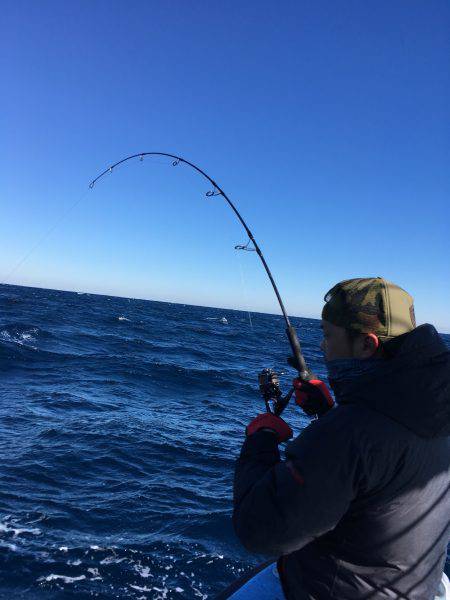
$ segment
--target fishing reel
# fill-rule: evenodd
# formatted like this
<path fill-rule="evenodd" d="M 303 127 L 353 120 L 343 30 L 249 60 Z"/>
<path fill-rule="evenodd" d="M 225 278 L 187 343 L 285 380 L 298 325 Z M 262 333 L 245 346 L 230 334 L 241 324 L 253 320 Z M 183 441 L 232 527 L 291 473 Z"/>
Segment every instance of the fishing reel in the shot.
<path fill-rule="evenodd" d="M 281 390 L 278 375 L 272 368 L 265 368 L 259 373 L 258 377 L 259 389 L 265 403 L 267 412 L 274 414 L 279 416 L 287 405 L 293 393 L 293 388 L 283 399 L 283 394 Z"/>

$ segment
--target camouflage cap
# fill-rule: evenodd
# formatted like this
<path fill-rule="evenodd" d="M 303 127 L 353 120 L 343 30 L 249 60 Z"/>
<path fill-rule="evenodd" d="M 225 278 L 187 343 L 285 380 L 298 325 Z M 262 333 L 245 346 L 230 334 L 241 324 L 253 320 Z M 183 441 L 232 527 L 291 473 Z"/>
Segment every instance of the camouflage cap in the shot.
<path fill-rule="evenodd" d="M 375 278 L 359 278 L 346 280 L 337 284 L 326 294 L 324 299 L 326 303 L 322 312 L 322 318 L 333 324 L 361 333 L 374 333 L 382 339 L 389 339 L 410 331 L 416 327 L 413 302 L 413 298 L 404 290 L 398 286 L 380 277 Z"/>

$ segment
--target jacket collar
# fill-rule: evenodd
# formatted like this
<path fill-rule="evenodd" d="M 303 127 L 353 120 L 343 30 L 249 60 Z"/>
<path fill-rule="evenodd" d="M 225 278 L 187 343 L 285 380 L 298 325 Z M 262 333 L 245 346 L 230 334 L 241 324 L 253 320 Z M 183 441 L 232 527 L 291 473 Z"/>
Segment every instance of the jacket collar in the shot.
<path fill-rule="evenodd" d="M 394 419 L 423 437 L 434 437 L 442 435 L 450 435 L 450 353 L 441 337 L 433 326 L 425 324 L 386 343 L 386 350 L 390 357 L 380 361 L 380 368 L 375 372 L 352 379 L 336 382 L 330 382 L 339 404 L 363 404 Z"/>

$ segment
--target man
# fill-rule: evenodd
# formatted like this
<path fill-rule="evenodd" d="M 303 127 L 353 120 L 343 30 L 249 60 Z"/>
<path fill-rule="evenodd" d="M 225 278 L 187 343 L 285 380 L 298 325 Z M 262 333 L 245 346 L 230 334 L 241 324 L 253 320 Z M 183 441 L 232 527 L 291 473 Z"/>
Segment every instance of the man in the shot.
<path fill-rule="evenodd" d="M 292 430 L 282 419 L 272 414 L 259 415 L 247 428 L 247 437 L 236 465 L 233 520 L 236 533 L 245 547 L 252 552 L 279 557 L 278 568 L 285 597 L 289 600 L 337 600 L 388 599 L 432 600 L 438 591 L 444 565 L 449 534 L 450 496 L 450 352 L 432 325 L 416 326 L 412 298 L 401 288 L 381 278 L 347 280 L 334 286 L 326 296 L 322 317 L 324 339 L 322 343 L 330 381 L 337 403 L 332 409 L 325 389 L 318 395 L 318 388 L 295 380 L 297 403 L 321 415 L 286 446 L 286 460 L 281 462 L 278 445 L 292 437 Z"/>

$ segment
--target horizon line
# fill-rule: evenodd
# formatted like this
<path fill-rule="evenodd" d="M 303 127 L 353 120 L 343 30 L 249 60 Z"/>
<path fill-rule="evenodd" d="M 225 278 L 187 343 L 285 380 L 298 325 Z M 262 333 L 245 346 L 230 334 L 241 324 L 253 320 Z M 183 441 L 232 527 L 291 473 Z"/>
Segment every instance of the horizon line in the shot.
<path fill-rule="evenodd" d="M 32 289 L 55 291 L 67 293 L 71 293 L 92 295 L 106 297 L 118 298 L 153 302 L 157 302 L 204 308 L 210 308 L 222 310 L 229 310 L 239 312 L 248 312 L 258 314 L 264 314 L 283 317 L 282 313 L 274 313 L 266 311 L 235 308 L 224 306 L 214 306 L 203 304 L 195 304 L 184 302 L 168 300 L 155 300 L 151 298 L 145 298 L 126 296 L 115 294 L 109 294 L 97 292 L 89 292 L 72 289 L 68 290 L 67 289 L 51 288 L 28 285 L 2 282 L 0 286 L 21 287 Z M 303 319 L 322 320 L 318 317 L 302 316 L 292 314 L 287 316 Z"/>
<path fill-rule="evenodd" d="M 267 311 L 234 308 L 223 306 L 212 306 L 204 304 L 194 304 L 183 302 L 168 300 L 155 300 L 151 298 L 145 298 L 126 296 L 115 294 L 108 294 L 96 292 L 88 292 L 75 289 L 67 290 L 56 288 L 50 288 L 12 283 L 1 282 L 0 286 L 21 287 L 32 289 L 56 291 L 68 293 L 86 294 L 105 297 L 120 298 L 131 300 L 136 300 L 154 302 L 160 302 L 170 304 L 177 304 L 181 305 L 205 308 L 210 308 L 224 310 L 229 310 L 239 312 L 244 312 L 258 314 L 264 314 L 283 317 L 282 313 L 275 313 Z M 450 326 L 439 326 L 435 326 L 439 333 L 446 335 L 450 335 Z M 303 319 L 308 319 L 320 321 L 321 317 L 303 316 L 292 314 L 288 317 Z"/>

